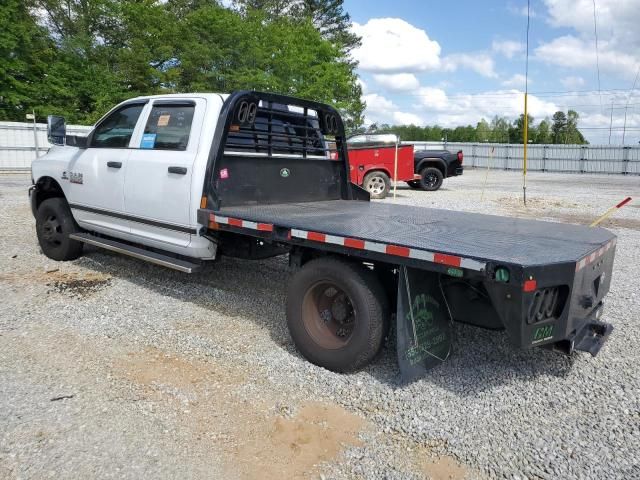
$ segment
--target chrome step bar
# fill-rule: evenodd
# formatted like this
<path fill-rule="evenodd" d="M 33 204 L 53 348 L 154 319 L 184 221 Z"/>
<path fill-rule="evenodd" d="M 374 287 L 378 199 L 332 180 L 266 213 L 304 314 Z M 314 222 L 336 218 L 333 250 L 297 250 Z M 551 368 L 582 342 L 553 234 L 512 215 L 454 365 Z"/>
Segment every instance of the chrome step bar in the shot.
<path fill-rule="evenodd" d="M 75 233 L 69 235 L 69 238 L 78 241 L 95 246 L 126 255 L 158 265 L 166 267 L 186 273 L 193 273 L 201 269 L 199 264 L 180 259 L 170 256 L 122 243 L 115 240 L 98 237 L 87 233 Z"/>

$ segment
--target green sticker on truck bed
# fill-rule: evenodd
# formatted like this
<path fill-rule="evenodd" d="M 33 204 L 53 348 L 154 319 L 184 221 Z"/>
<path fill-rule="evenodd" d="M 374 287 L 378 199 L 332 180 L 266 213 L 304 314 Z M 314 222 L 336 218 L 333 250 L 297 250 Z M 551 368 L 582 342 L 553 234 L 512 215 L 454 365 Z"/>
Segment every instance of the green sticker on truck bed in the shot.
<path fill-rule="evenodd" d="M 543 341 L 551 339 L 553 336 L 553 325 L 542 326 L 537 328 L 534 332 L 533 340 L 533 344 Z"/>
<path fill-rule="evenodd" d="M 427 370 L 440 364 L 448 357 L 451 348 L 452 334 L 451 322 L 445 300 L 442 294 L 438 280 L 438 276 L 432 273 L 405 267 L 400 267 L 398 287 L 397 326 L 397 345 L 398 359 L 403 381 L 410 381 L 423 375 Z"/>

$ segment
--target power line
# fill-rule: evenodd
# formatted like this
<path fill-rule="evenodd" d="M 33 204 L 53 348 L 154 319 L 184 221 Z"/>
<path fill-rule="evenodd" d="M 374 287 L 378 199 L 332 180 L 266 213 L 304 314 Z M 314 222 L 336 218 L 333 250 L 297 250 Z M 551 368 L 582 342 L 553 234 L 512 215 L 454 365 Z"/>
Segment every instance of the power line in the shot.
<path fill-rule="evenodd" d="M 593 90 L 571 91 L 550 91 L 528 92 L 534 95 L 543 98 L 571 96 L 588 96 L 595 93 L 607 95 L 614 95 L 628 92 L 628 88 L 621 88 L 617 89 Z M 512 97 L 522 95 L 520 91 L 512 92 L 480 92 L 476 93 L 472 92 L 455 94 L 447 94 L 447 98 L 460 98 L 472 96 L 486 98 Z M 426 97 L 432 95 L 431 93 L 408 92 L 402 93 L 394 93 L 395 97 Z M 369 92 L 368 94 L 374 94 L 381 95 L 386 92 Z"/>
<path fill-rule="evenodd" d="M 596 57 L 597 77 L 601 111 L 602 111 L 602 106 L 601 85 L 600 79 L 599 58 L 597 26 L 596 1 L 593 0 L 593 7 L 594 29 L 595 45 Z"/>
<path fill-rule="evenodd" d="M 627 109 L 632 94 L 636 87 L 636 84 L 638 80 L 638 78 L 640 74 L 640 67 L 639 65 L 638 69 L 633 85 L 631 89 L 627 98 L 627 105 L 625 106 L 624 121 L 624 127 L 622 137 L 622 143 L 624 146 L 626 127 L 627 113 L 628 107 Z"/>

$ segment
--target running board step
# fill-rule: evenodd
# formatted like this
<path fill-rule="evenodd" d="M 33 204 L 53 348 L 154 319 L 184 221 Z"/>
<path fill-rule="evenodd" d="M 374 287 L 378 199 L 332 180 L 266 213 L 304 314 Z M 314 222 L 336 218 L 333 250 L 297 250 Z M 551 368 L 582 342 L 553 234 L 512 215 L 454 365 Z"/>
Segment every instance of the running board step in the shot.
<path fill-rule="evenodd" d="M 188 273 L 192 273 L 197 271 L 201 268 L 199 264 L 180 259 L 167 255 L 147 250 L 110 239 L 102 238 L 86 233 L 75 233 L 69 235 L 69 238 L 78 241 L 130 256 L 135 258 L 183 272 Z"/>

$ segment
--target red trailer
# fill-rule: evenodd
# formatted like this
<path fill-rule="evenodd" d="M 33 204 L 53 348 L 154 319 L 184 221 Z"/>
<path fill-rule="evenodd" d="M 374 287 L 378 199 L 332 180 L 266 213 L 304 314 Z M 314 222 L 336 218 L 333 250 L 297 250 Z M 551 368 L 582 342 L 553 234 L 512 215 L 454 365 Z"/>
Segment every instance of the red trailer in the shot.
<path fill-rule="evenodd" d="M 398 145 L 397 137 L 392 134 L 374 134 L 372 135 L 357 135 L 348 139 L 347 143 L 351 182 L 363 187 L 370 192 L 371 198 L 378 199 L 385 198 L 390 190 L 392 180 L 404 182 L 418 180 L 421 176 L 414 174 L 414 145 Z M 396 144 L 397 146 L 397 166 L 396 163 Z"/>

